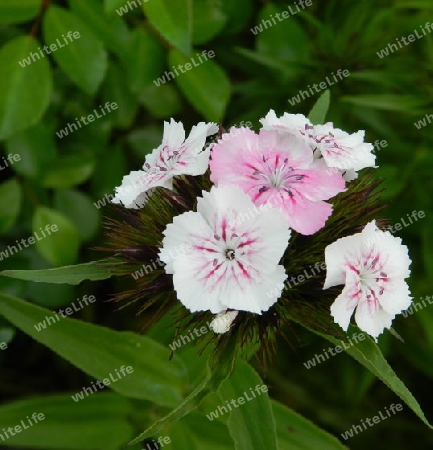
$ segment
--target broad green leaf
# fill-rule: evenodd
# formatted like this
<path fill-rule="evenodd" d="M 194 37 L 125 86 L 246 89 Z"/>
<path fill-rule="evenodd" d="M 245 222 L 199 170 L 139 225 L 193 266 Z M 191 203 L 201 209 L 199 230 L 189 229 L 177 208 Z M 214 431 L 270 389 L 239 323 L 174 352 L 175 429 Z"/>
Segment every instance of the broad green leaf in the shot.
<path fill-rule="evenodd" d="M 61 448 L 91 450 L 97 449 L 118 450 L 129 438 L 133 430 L 129 422 L 129 416 L 131 409 L 128 400 L 113 393 L 103 393 L 91 396 L 84 401 L 76 403 L 72 401 L 70 395 L 52 395 L 7 403 L 0 406 L 0 429 L 15 428 L 18 424 L 22 430 L 7 438 L 7 445 L 59 450 Z"/>
<path fill-rule="evenodd" d="M 21 155 L 21 160 L 12 166 L 14 171 L 25 177 L 36 180 L 41 180 L 55 157 L 57 152 L 52 131 L 44 124 L 40 123 L 20 133 L 16 134 L 6 142 L 6 146 L 9 153 Z"/>
<path fill-rule="evenodd" d="M 140 101 L 150 112 L 155 118 L 169 118 L 180 113 L 182 109 L 182 101 L 179 92 L 176 87 L 170 84 L 163 84 L 158 87 L 153 84 L 151 84 L 140 93 Z"/>
<path fill-rule="evenodd" d="M 150 125 L 145 128 L 135 130 L 128 135 L 127 140 L 128 143 L 137 156 L 140 158 L 140 161 L 144 159 L 146 155 L 152 152 L 152 150 L 156 148 L 160 145 L 162 137 L 162 128 L 158 126 Z"/>
<path fill-rule="evenodd" d="M 50 168 L 45 175 L 42 183 L 44 187 L 60 189 L 70 188 L 78 185 L 90 178 L 94 170 L 95 164 L 95 160 L 92 155 L 83 153 L 76 153 L 59 157 Z"/>
<path fill-rule="evenodd" d="M 235 442 L 235 448 L 238 450 L 260 450 L 264 449 L 273 450 L 278 450 L 276 431 L 276 426 L 269 397 L 267 393 L 267 388 L 261 379 L 251 366 L 243 362 L 239 362 L 232 375 L 222 383 L 218 391 L 219 396 L 221 400 L 221 405 L 217 412 L 219 416 L 224 407 L 229 415 L 228 424 L 231 435 Z M 208 419 L 210 414 L 207 414 Z"/>
<path fill-rule="evenodd" d="M 152 401 L 161 406 L 174 407 L 182 401 L 187 382 L 186 369 L 178 357 L 169 360 L 170 350 L 148 337 L 129 332 L 118 332 L 103 327 L 56 315 L 50 311 L 31 304 L 19 299 L 0 294 L 0 314 L 17 327 L 37 341 L 48 347 L 56 353 L 80 369 L 98 380 L 115 379 L 109 386 L 113 390 L 128 397 Z M 134 371 L 123 376 L 119 371 L 122 366 L 131 366 Z M 45 328 L 38 331 L 35 326 L 45 322 Z M 54 317 L 56 323 L 46 323 L 47 317 Z M 87 401 L 85 394 L 82 403 Z"/>
<path fill-rule="evenodd" d="M 22 190 L 18 181 L 14 178 L 0 184 L 0 233 L 4 233 L 12 227 L 16 221 L 20 213 L 22 197 Z"/>
<path fill-rule="evenodd" d="M 222 0 L 222 7 L 224 12 L 228 19 L 227 23 L 224 29 L 224 34 L 230 33 L 234 33 L 238 32 L 242 30 L 250 23 L 253 10 L 253 0 Z"/>
<path fill-rule="evenodd" d="M 163 71 L 165 61 L 166 51 L 157 40 L 157 39 L 146 30 L 141 28 L 136 28 L 134 31 L 130 48 L 125 58 L 125 64 L 129 82 L 128 83 L 132 91 L 138 94 L 142 93 L 145 88 L 150 85 L 153 86 L 153 81 L 159 77 Z"/>
<path fill-rule="evenodd" d="M 107 53 L 102 43 L 87 26 L 82 20 L 73 13 L 57 6 L 51 5 L 44 17 L 43 26 L 45 43 L 51 50 L 51 46 L 55 45 L 52 52 L 52 56 L 60 67 L 71 79 L 75 83 L 86 93 L 92 95 L 96 92 L 104 77 L 107 67 Z"/>
<path fill-rule="evenodd" d="M 209 394 L 217 391 L 222 382 L 229 376 L 233 369 L 233 354 L 226 354 L 227 358 L 217 366 L 213 372 L 208 365 L 205 374 L 200 382 L 184 400 L 173 410 L 166 416 L 158 420 L 138 436 L 131 441 L 128 445 L 133 445 L 148 437 L 160 434 L 168 425 L 176 422 L 187 414 L 196 409 Z M 229 350 L 233 352 L 233 349 Z"/>
<path fill-rule="evenodd" d="M 358 341 L 357 345 L 352 345 L 345 351 L 357 361 L 369 370 L 396 394 L 409 406 L 412 410 L 429 428 L 433 428 L 427 420 L 418 402 L 404 384 L 398 377 L 386 361 L 377 345 L 370 337 L 362 341 Z M 332 336 L 316 332 L 319 335 L 325 338 L 336 345 L 340 345 L 342 343 Z M 347 336 L 352 336 L 358 329 L 350 326 Z"/>
<path fill-rule="evenodd" d="M 294 411 L 273 400 L 271 402 L 276 424 L 276 428 L 279 447 L 279 450 L 309 450 L 313 449 L 328 450 L 344 450 L 348 448 L 343 445 L 333 436 L 324 431 L 308 420 Z"/>
<path fill-rule="evenodd" d="M 114 17 L 108 17 L 104 14 L 103 7 L 99 0 L 87 0 L 84 2 L 80 0 L 69 0 L 70 7 L 75 14 L 91 29 L 94 34 L 104 42 L 108 49 L 114 52 L 119 58 L 123 58 L 128 50 L 131 36 L 129 29 L 126 25 L 117 15 Z"/>
<path fill-rule="evenodd" d="M 24 22 L 29 20 L 35 17 L 38 13 L 41 7 L 41 0 L 0 0 L 0 23 L 8 24 Z"/>
<path fill-rule="evenodd" d="M 93 206 L 96 210 L 109 204 L 109 200 L 114 197 L 114 187 L 119 186 L 124 176 L 127 172 L 127 155 L 122 147 L 108 147 L 105 157 L 101 158 L 98 162 L 98 169 L 94 174 L 92 178 L 92 189 L 94 192 L 94 197 Z M 140 160 L 141 165 L 144 163 Z"/>
<path fill-rule="evenodd" d="M 53 265 L 62 265 L 74 263 L 78 256 L 78 252 L 81 242 L 79 234 L 76 228 L 69 219 L 62 214 L 52 209 L 41 206 L 36 209 L 33 218 L 32 229 L 36 247 L 40 254 Z"/>
<path fill-rule="evenodd" d="M 30 36 L 21 36 L 13 39 L 0 49 L 0 103 L 0 140 L 4 139 L 19 131 L 26 129 L 40 120 L 48 106 L 52 88 L 52 76 L 48 60 L 42 51 L 43 57 L 38 49 L 40 44 Z M 33 53 L 34 61 L 30 58 Z"/>
<path fill-rule="evenodd" d="M 110 260 L 95 261 L 77 265 L 41 270 L 7 270 L 0 272 L 1 276 L 28 281 L 57 284 L 65 284 L 76 285 L 85 280 L 95 281 L 108 279 L 114 275 L 110 267 L 111 267 Z"/>
<path fill-rule="evenodd" d="M 285 18 L 281 15 L 284 11 L 289 13 L 288 9 L 283 9 L 273 4 L 267 4 L 262 10 L 258 18 L 257 23 L 251 28 L 256 30 L 257 38 L 257 43 L 256 45 L 258 52 L 264 54 L 269 57 L 285 62 L 300 61 L 304 61 L 308 60 L 311 52 L 311 41 L 308 35 L 304 29 L 299 23 L 296 15 Z M 276 19 L 276 14 L 280 14 L 281 22 Z M 261 27 L 261 31 L 255 27 Z"/>
<path fill-rule="evenodd" d="M 130 90 L 128 84 L 124 82 L 124 73 L 118 66 L 111 64 L 107 72 L 107 76 L 104 82 L 102 91 L 103 95 L 102 103 L 105 104 L 107 101 L 116 103 L 117 107 L 114 111 L 110 112 L 114 125 L 120 128 L 130 128 L 135 118 L 138 111 L 138 103 L 135 95 Z"/>
<path fill-rule="evenodd" d="M 326 90 L 319 98 L 316 102 L 311 110 L 308 115 L 309 120 L 315 125 L 326 123 L 325 122 L 328 111 L 330 103 L 330 91 Z"/>
<path fill-rule="evenodd" d="M 189 54 L 191 50 L 192 20 L 192 4 L 193 0 L 160 0 L 158 1 L 150 1 L 143 3 L 143 8 L 146 15 L 150 22 L 170 44 L 185 54 Z"/>
<path fill-rule="evenodd" d="M 193 106 L 209 121 L 222 121 L 230 96 L 230 82 L 224 70 L 215 62 L 209 57 L 197 52 L 190 59 L 175 49 L 171 49 L 169 55 L 170 66 L 178 67 L 179 65 L 183 66 L 184 73 L 179 72 L 175 79 L 182 92 Z M 207 55 L 206 51 L 202 51 Z"/>
<path fill-rule="evenodd" d="M 76 227 L 80 234 L 83 241 L 91 240 L 96 234 L 99 228 L 100 216 L 97 208 L 93 204 L 90 198 L 79 191 L 73 190 L 59 190 L 55 192 L 54 201 L 55 208 L 72 222 Z"/>
<path fill-rule="evenodd" d="M 227 21 L 227 17 L 220 3 L 213 0 L 193 0 L 193 23 L 192 40 L 194 45 L 199 45 L 204 44 L 216 36 L 223 28 Z"/>

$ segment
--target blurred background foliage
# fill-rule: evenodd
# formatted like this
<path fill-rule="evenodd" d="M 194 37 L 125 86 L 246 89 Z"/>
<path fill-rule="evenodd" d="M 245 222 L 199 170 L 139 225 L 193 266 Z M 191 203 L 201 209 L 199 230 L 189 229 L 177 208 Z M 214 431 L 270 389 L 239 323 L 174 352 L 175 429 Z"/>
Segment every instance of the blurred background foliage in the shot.
<path fill-rule="evenodd" d="M 413 124 L 432 112 L 433 37 L 429 34 L 382 59 L 375 53 L 433 19 L 432 0 L 338 0 L 314 1 L 311 7 L 255 35 L 250 29 L 293 3 L 244 0 L 150 0 L 139 7 L 123 0 L 0 0 L 0 252 L 48 224 L 60 224 L 58 233 L 0 262 L 0 269 L 41 269 L 101 258 L 93 248 L 102 242 L 102 218 L 107 207 L 97 201 L 107 199 L 126 173 L 141 167 L 145 155 L 161 142 L 163 121 L 173 117 L 189 126 L 201 120 L 219 121 L 226 127 L 248 120 L 256 126 L 269 109 L 307 114 L 319 93 L 292 106 L 287 101 L 314 83 L 319 83 L 340 69 L 349 70 L 351 75 L 331 87 L 332 100 L 328 119 L 347 132 L 365 128 L 367 142 L 386 141 L 387 146 L 377 146 L 377 176 L 383 179 L 383 195 L 391 225 L 415 211 L 424 211 L 426 217 L 396 233 L 410 248 L 413 269 L 410 284 L 415 301 L 433 293 L 433 180 L 432 125 L 418 129 Z M 389 389 L 344 353 L 309 370 L 302 364 L 330 345 L 293 325 L 290 347 L 283 341 L 264 379 L 272 396 L 336 435 L 399 400 Z M 0 392 L 6 402 L 46 394 L 75 392 L 88 385 L 90 378 L 1 319 L 0 342 L 8 342 L 8 349 L 0 352 Z M 433 418 L 433 306 L 428 306 L 406 318 L 401 316 L 393 323 L 404 344 L 388 333 L 380 338 L 380 347 L 398 374 L 419 401 L 428 418 Z M 0 290 L 56 311 L 84 295 L 95 295 L 98 301 L 73 317 L 120 330 L 142 331 L 143 319 L 132 308 L 115 312 L 117 306 L 107 302 L 110 295 L 134 282 L 114 280 L 73 286 L 30 283 L 1 277 Z M 58 397 L 49 404 L 84 433 L 93 419 L 93 444 L 76 441 L 65 448 L 120 448 L 131 429 L 114 425 L 130 414 L 127 400 L 113 394 L 103 394 L 74 405 Z M 409 443 L 418 449 L 433 448 L 433 436 L 406 406 L 403 412 L 347 441 L 349 448 L 405 449 Z M 198 441 L 211 448 L 232 448 L 226 431 L 195 413 L 171 428 L 173 448 L 194 448 Z M 19 63 L 40 47 L 51 44 L 69 31 L 80 31 L 81 38 L 23 68 Z M 163 84 L 154 82 L 174 65 L 184 64 L 204 50 L 214 51 L 215 57 Z M 62 138 L 56 133 L 108 102 L 116 102 L 119 108 Z M 169 317 L 147 333 L 166 346 L 173 339 Z M 141 401 L 142 423 L 158 415 L 158 407 Z M 20 161 L 4 166 L 8 154 L 20 154 Z M 201 441 L 193 434 L 206 429 L 207 441 Z M 212 395 L 200 409 L 212 410 Z"/>

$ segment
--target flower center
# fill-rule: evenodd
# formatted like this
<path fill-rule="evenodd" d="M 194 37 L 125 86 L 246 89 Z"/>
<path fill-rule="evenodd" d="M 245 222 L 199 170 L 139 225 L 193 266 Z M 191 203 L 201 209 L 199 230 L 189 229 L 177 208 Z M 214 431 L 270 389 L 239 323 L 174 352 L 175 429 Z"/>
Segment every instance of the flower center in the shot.
<path fill-rule="evenodd" d="M 232 249 L 226 249 L 225 254 L 226 259 L 231 261 L 235 259 L 235 251 Z"/>

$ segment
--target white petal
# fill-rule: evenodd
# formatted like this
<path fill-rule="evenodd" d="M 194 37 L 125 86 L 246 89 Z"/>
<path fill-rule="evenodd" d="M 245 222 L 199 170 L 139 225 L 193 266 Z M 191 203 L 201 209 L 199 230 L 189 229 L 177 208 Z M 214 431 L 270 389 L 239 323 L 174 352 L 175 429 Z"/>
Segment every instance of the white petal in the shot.
<path fill-rule="evenodd" d="M 185 134 L 184 127 L 182 122 L 177 122 L 172 119 L 171 118 L 170 122 L 164 122 L 163 146 L 167 146 L 172 149 L 180 148 L 184 142 L 185 138 Z"/>
<path fill-rule="evenodd" d="M 115 189 L 115 195 L 111 203 L 122 204 L 127 208 L 136 209 L 142 206 L 146 203 L 148 195 L 145 193 L 151 188 L 147 182 L 147 174 L 143 171 L 133 171 L 123 177 L 122 184 Z"/>
<path fill-rule="evenodd" d="M 410 306 L 412 302 L 412 298 L 410 293 L 409 288 L 406 282 L 402 280 L 390 280 L 386 285 L 382 295 L 378 295 L 378 299 L 381 306 L 387 313 L 395 315 L 400 313 L 405 310 Z"/>
<path fill-rule="evenodd" d="M 342 292 L 335 300 L 331 306 L 331 315 L 334 319 L 335 323 L 341 326 L 344 331 L 347 331 L 350 321 L 352 315 L 357 305 L 357 301 L 352 301 L 348 294 L 349 290 L 349 287 L 345 287 Z"/>
<path fill-rule="evenodd" d="M 346 275 L 346 262 L 348 257 L 355 256 L 361 252 L 362 237 L 360 233 L 339 239 L 325 248 L 325 261 L 327 269 L 326 277 L 323 289 L 326 289 L 333 286 L 344 284 Z"/>
<path fill-rule="evenodd" d="M 361 301 L 358 305 L 355 315 L 356 322 L 360 329 L 364 331 L 375 339 L 382 333 L 385 328 L 390 329 L 394 315 L 388 313 L 381 308 L 379 304 L 375 306 L 373 302 L 369 303 L 368 301 Z"/>

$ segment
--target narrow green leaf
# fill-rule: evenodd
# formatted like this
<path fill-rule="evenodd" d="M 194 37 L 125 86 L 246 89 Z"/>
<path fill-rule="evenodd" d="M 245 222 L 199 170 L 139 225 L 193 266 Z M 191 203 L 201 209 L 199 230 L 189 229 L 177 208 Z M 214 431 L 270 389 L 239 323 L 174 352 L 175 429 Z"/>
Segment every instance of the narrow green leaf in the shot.
<path fill-rule="evenodd" d="M 233 354 L 227 354 L 226 359 L 213 371 L 207 366 L 206 372 L 201 381 L 192 391 L 177 407 L 164 417 L 158 420 L 138 436 L 131 441 L 128 445 L 133 445 L 148 437 L 159 434 L 167 426 L 177 421 L 198 407 L 205 398 L 210 394 L 217 391 L 222 382 L 228 377 L 233 370 Z"/>
<path fill-rule="evenodd" d="M 111 14 L 118 11 L 119 9 L 118 15 L 121 16 L 126 13 L 129 12 L 129 8 L 127 4 L 127 0 L 104 0 L 104 9 L 107 14 Z M 126 8 L 127 9 L 122 9 L 122 7 Z"/>
<path fill-rule="evenodd" d="M 57 450 L 61 448 L 91 450 L 102 448 L 110 450 L 118 450 L 128 439 L 133 431 L 128 417 L 132 409 L 127 399 L 113 393 L 104 393 L 89 397 L 83 402 L 74 403 L 69 395 L 53 395 L 12 402 L 0 406 L 0 429 L 6 429 L 10 426 L 13 430 L 18 424 L 22 430 L 9 437 L 5 443 L 12 446 L 22 446 Z M 31 417 L 36 412 L 36 419 Z"/>
<path fill-rule="evenodd" d="M 32 226 L 36 248 L 52 265 L 62 265 L 74 263 L 78 256 L 78 252 L 81 241 L 78 231 L 71 221 L 62 214 L 56 211 L 46 207 L 38 207 L 34 213 Z"/>
<path fill-rule="evenodd" d="M 107 53 L 102 43 L 84 23 L 82 20 L 73 13 L 57 6 L 51 5 L 44 17 L 43 27 L 45 43 L 51 51 L 51 45 L 55 46 L 51 52 L 54 59 L 65 73 L 85 92 L 92 95 L 96 92 L 104 77 L 107 67 Z"/>
<path fill-rule="evenodd" d="M 309 450 L 313 449 L 328 450 L 344 450 L 348 448 L 341 444 L 338 439 L 318 427 L 313 423 L 289 408 L 273 400 L 271 400 L 272 407 L 275 418 L 279 450 Z"/>
<path fill-rule="evenodd" d="M 192 4 L 193 0 L 161 0 L 157 1 L 150 1 L 143 3 L 144 12 L 151 23 L 170 44 L 185 54 L 190 54 L 191 50 L 192 22 Z"/>
<path fill-rule="evenodd" d="M 174 48 L 169 52 L 169 60 L 170 66 L 178 67 L 179 65 L 183 66 L 184 73 L 180 73 L 175 79 L 182 92 L 193 106 L 209 121 L 222 121 L 230 96 L 230 82 L 226 74 L 222 68 L 208 56 L 206 57 L 199 53 L 195 54 L 192 58 L 188 58 Z"/>
<path fill-rule="evenodd" d="M 22 191 L 19 182 L 14 178 L 0 184 L 0 233 L 4 233 L 12 227 L 16 221 L 20 213 L 22 197 Z"/>
<path fill-rule="evenodd" d="M 412 410 L 429 428 L 433 428 L 427 420 L 418 402 L 404 384 L 398 377 L 385 359 L 376 343 L 369 337 L 359 342 L 355 345 L 347 345 L 346 352 L 350 355 L 357 361 L 369 370 L 396 394 L 409 406 Z M 312 331 L 328 340 L 334 344 L 341 345 L 341 342 L 332 336 L 321 333 L 311 330 Z M 347 332 L 348 336 L 352 336 L 356 332 L 360 330 L 351 326 Z"/>
<path fill-rule="evenodd" d="M 309 120 L 315 125 L 326 123 L 325 122 L 328 111 L 330 103 L 330 91 L 326 89 L 321 95 L 311 110 L 308 115 Z"/>
<path fill-rule="evenodd" d="M 221 401 L 221 407 L 230 408 L 228 423 L 230 433 L 235 442 L 235 446 L 236 450 L 260 450 L 264 449 L 271 450 L 278 450 L 276 431 L 276 427 L 273 413 L 269 397 L 267 393 L 267 388 L 261 379 L 251 366 L 242 361 L 237 366 L 230 378 L 226 379 L 221 385 L 218 391 Z M 237 407 L 233 405 L 232 400 L 236 402 Z"/>
<path fill-rule="evenodd" d="M 0 49 L 0 90 L 1 94 L 0 99 L 0 140 L 8 137 L 17 132 L 25 129 L 39 121 L 48 106 L 52 88 L 52 74 L 47 58 L 40 55 L 38 48 L 40 44 L 30 36 L 23 36 L 12 39 Z M 33 62 L 30 53 L 36 58 Z"/>
<path fill-rule="evenodd" d="M 18 2 L 15 0 L 0 0 L 0 23 L 8 24 L 19 23 L 27 21 L 35 17 L 41 7 L 41 0 L 21 0 Z"/>
<path fill-rule="evenodd" d="M 64 284 L 77 285 L 85 280 L 89 280 L 94 281 L 107 279 L 113 276 L 109 259 L 105 260 L 97 261 L 71 266 L 65 266 L 57 268 L 40 270 L 7 270 L 0 272 L 1 276 L 28 281 L 57 284 Z"/>
<path fill-rule="evenodd" d="M 183 401 L 183 393 L 187 384 L 187 375 L 186 370 L 180 359 L 176 356 L 169 362 L 170 349 L 147 337 L 128 332 L 118 332 L 103 327 L 56 315 L 50 311 L 19 299 L 0 294 L 0 314 L 17 327 L 37 341 L 46 346 L 86 373 L 99 380 L 110 379 L 110 374 L 116 380 L 108 385 L 111 389 L 125 396 L 140 399 L 149 400 L 159 405 L 173 407 Z M 132 366 L 133 372 L 119 377 L 116 373 L 123 366 Z M 54 324 L 47 323 L 47 317 L 54 317 Z M 41 323 L 45 323 L 45 328 L 36 329 Z M 83 394 L 83 404 L 88 398 Z"/>

